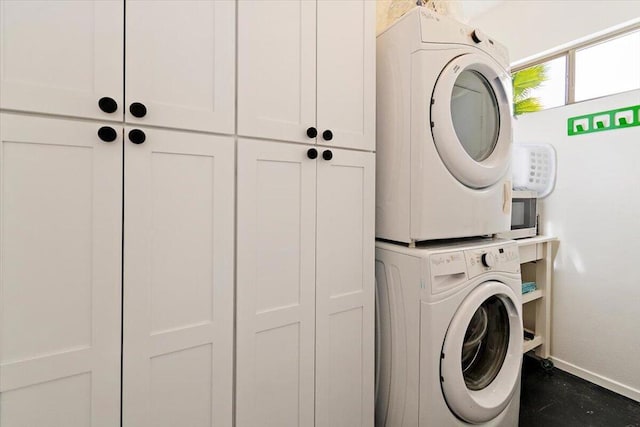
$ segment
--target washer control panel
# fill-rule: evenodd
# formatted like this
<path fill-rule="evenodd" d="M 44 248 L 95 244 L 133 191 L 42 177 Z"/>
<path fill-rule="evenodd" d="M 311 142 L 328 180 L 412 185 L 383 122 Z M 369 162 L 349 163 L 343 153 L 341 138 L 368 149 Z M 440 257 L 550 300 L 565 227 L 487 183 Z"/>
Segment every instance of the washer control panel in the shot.
<path fill-rule="evenodd" d="M 431 254 L 428 265 L 431 291 L 432 296 L 460 286 L 477 276 L 491 272 L 511 273 L 516 274 L 520 272 L 519 250 L 515 242 L 504 241 L 506 243 L 484 245 L 465 249 L 447 251 Z"/>
<path fill-rule="evenodd" d="M 507 245 L 505 246 L 494 246 L 470 250 L 465 251 L 465 255 L 469 278 L 491 271 L 517 273 L 520 271 L 519 252 L 516 245 Z"/>

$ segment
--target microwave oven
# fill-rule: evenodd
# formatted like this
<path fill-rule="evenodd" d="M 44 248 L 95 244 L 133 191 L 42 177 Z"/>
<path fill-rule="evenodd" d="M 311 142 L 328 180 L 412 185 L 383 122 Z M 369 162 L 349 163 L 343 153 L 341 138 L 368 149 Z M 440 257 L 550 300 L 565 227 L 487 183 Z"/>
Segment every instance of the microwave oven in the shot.
<path fill-rule="evenodd" d="M 512 195 L 511 218 L 511 227 L 510 231 L 498 234 L 498 237 L 510 239 L 517 239 L 535 236 L 537 233 L 537 193 L 534 191 L 513 191 Z"/>

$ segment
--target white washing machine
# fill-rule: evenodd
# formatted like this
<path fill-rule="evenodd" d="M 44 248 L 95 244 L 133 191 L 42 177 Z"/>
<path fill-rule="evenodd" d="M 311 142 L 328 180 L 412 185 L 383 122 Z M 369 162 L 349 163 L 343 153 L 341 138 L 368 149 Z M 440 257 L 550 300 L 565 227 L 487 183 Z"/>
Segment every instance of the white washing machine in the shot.
<path fill-rule="evenodd" d="M 521 310 L 521 282 L 518 249 L 514 241 L 483 239 L 479 241 L 413 248 L 378 242 L 376 246 L 376 288 L 377 296 L 376 319 L 376 427 L 447 427 L 476 425 L 498 427 L 513 427 L 518 425 L 523 333 Z"/>
<path fill-rule="evenodd" d="M 377 152 L 376 237 L 410 244 L 418 241 L 489 235 L 508 230 L 510 226 L 511 193 L 510 170 L 512 137 L 511 122 L 512 118 L 511 81 L 506 48 L 475 29 L 418 6 L 377 37 Z"/>

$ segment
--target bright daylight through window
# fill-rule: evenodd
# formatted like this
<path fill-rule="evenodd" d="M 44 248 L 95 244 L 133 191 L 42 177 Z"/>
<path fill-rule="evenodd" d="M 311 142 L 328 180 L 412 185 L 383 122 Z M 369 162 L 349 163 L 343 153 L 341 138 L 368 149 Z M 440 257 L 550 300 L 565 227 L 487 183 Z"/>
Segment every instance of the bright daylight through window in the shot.
<path fill-rule="evenodd" d="M 579 101 L 640 88 L 640 29 L 629 34 L 592 46 L 576 51 L 575 94 L 575 101 Z"/>
<path fill-rule="evenodd" d="M 552 57 L 516 70 L 513 74 L 514 104 L 515 115 L 537 111 L 640 88 L 640 29 L 636 28 L 634 30 L 578 46 L 559 53 Z"/>

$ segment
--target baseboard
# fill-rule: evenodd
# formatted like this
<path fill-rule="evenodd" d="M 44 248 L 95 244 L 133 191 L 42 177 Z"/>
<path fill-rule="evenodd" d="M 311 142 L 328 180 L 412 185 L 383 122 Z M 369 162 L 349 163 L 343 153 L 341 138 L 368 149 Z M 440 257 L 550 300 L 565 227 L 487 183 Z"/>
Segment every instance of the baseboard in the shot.
<path fill-rule="evenodd" d="M 634 400 L 640 402 L 640 390 L 635 389 L 615 381 L 579 367 L 570 363 L 554 357 L 550 357 L 557 368 L 598 385 L 619 394 Z"/>

